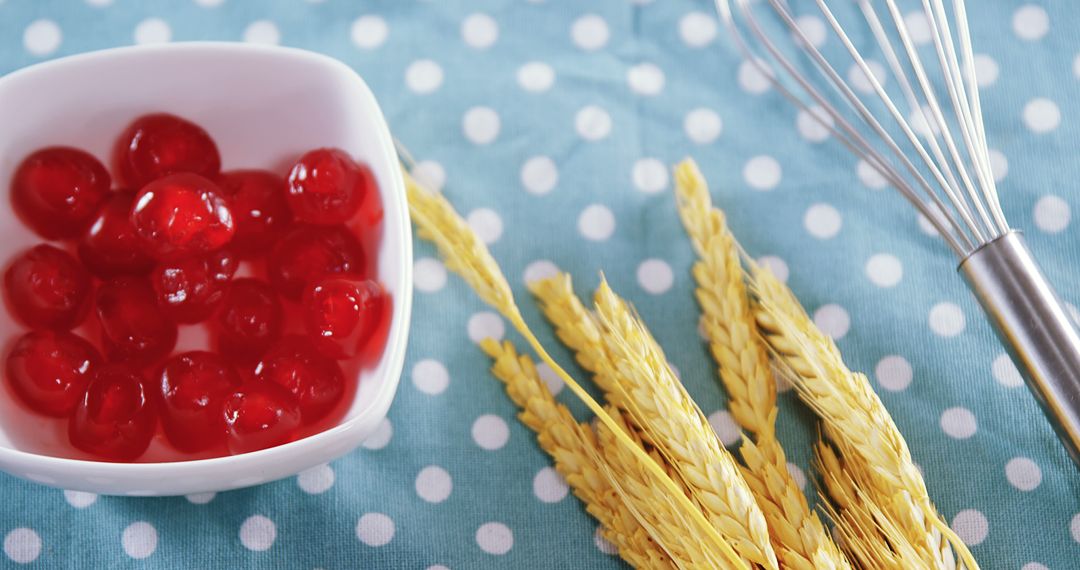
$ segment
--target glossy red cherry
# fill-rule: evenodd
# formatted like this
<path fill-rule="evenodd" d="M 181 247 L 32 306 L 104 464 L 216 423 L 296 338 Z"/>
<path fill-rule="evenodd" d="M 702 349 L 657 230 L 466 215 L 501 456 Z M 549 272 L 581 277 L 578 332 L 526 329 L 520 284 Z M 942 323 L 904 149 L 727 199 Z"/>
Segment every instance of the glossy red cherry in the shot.
<path fill-rule="evenodd" d="M 366 165 L 358 164 L 342 150 L 323 148 L 304 153 L 293 167 L 288 178 L 288 203 L 297 219 L 314 224 L 331 225 L 342 223 L 352 218 L 356 213 L 366 194 L 375 191 L 374 178 Z"/>
<path fill-rule="evenodd" d="M 316 282 L 306 293 L 303 302 L 303 319 L 307 331 L 320 350 L 327 356 L 337 359 L 350 358 L 362 350 L 378 327 L 385 304 L 385 293 L 379 284 L 370 280 L 359 280 L 346 277 L 333 277 Z"/>
<path fill-rule="evenodd" d="M 84 396 L 74 410 L 69 421 L 69 438 L 74 447 L 111 461 L 131 461 L 143 454 L 147 448 L 154 432 L 157 417 L 154 402 L 144 385 L 145 380 L 136 370 L 125 365 L 111 364 L 98 367 L 86 389 Z"/>
<path fill-rule="evenodd" d="M 183 173 L 166 176 L 144 186 L 136 196 L 131 215 L 132 225 L 148 251 L 159 260 L 213 252 L 230 242 L 235 231 L 231 210 L 215 184 L 209 180 L 198 175 Z"/>
<path fill-rule="evenodd" d="M 310 339 L 299 335 L 290 335 L 283 338 L 265 354 L 255 369 L 256 376 L 260 381 L 279 385 L 288 390 L 297 400 L 304 423 L 309 424 L 321 419 L 340 401 L 344 391 L 344 377 L 341 369 L 337 362 L 321 354 Z"/>
<path fill-rule="evenodd" d="M 87 314 L 87 303 L 91 289 L 90 277 L 84 268 L 68 253 L 50 245 L 43 244 L 34 247 L 15 258 L 5 274 L 5 290 L 11 309 L 30 328 L 46 328 L 69 329 L 80 323 Z"/>
<path fill-rule="evenodd" d="M 126 193 L 117 193 L 106 202 L 78 244 L 78 256 L 88 270 L 96 276 L 103 279 L 120 275 L 137 275 L 146 274 L 153 267 L 154 261 L 145 250 L 130 221 L 130 215 L 133 203 L 133 195 Z"/>
<path fill-rule="evenodd" d="M 244 278 L 235 280 L 228 286 L 219 311 L 214 320 L 215 345 L 218 352 L 229 359 L 243 361 L 255 361 L 280 337 L 283 323 L 283 310 L 275 292 L 267 283 L 256 279 Z"/>
<path fill-rule="evenodd" d="M 221 160 L 216 144 L 206 131 L 194 123 L 173 115 L 163 113 L 146 115 L 135 120 L 123 133 L 117 141 L 114 157 L 120 178 L 131 187 L 139 188 L 163 176 L 183 172 L 189 172 L 213 179 L 220 172 Z"/>
<path fill-rule="evenodd" d="M 292 219 L 292 213 L 286 201 L 286 182 L 280 177 L 268 171 L 256 170 L 240 170 L 223 173 L 219 179 L 219 184 L 222 194 L 230 204 L 236 227 L 236 233 L 230 245 L 241 257 L 250 257 L 267 252 L 289 226 Z"/>
<path fill-rule="evenodd" d="M 363 248 L 356 236 L 343 226 L 326 227 L 302 225 L 295 228 L 282 238 L 268 258 L 268 271 L 271 282 L 281 295 L 294 301 L 299 300 L 306 288 L 315 281 L 330 275 L 345 274 L 360 278 L 364 278 L 365 256 Z"/>
<path fill-rule="evenodd" d="M 301 424 L 301 417 L 295 398 L 285 389 L 275 384 L 254 381 L 245 384 L 225 398 L 223 409 L 227 443 L 231 453 L 245 453 L 276 446 L 286 443 L 292 439 L 294 432 Z"/>
<path fill-rule="evenodd" d="M 234 369 L 217 354 L 203 351 L 194 351 L 175 355 L 166 362 L 160 374 L 161 416 L 165 434 L 173 446 L 182 451 L 193 452 L 204 450 L 223 442 L 225 435 L 222 410 L 225 397 L 241 386 L 241 379 Z"/>
<path fill-rule="evenodd" d="M 147 279 L 134 277 L 118 277 L 103 283 L 96 293 L 96 312 L 101 326 L 104 349 L 110 361 L 140 364 L 149 364 L 166 356 L 174 348 L 177 337 L 177 326 L 158 305 L 154 291 Z"/>
<path fill-rule="evenodd" d="M 77 237 L 89 226 L 99 207 L 110 195 L 110 178 L 104 166 L 90 154 L 74 148 L 64 147 L 50 147 L 33 152 L 19 164 L 11 181 L 11 195 L 14 208 L 20 216 L 36 233 L 47 239 L 63 239 Z"/>
<path fill-rule="evenodd" d="M 165 261 L 158 264 L 150 274 L 150 281 L 160 305 L 173 320 L 180 323 L 190 323 L 201 322 L 211 315 L 224 296 L 226 287 L 236 270 L 237 260 L 227 248 L 205 256 L 191 257 L 174 261 Z"/>
<path fill-rule="evenodd" d="M 85 340 L 69 332 L 47 331 L 36 331 L 24 335 L 17 340 L 6 361 L 7 377 L 15 394 L 32 410 L 48 416 L 65 417 L 73 410 L 81 398 L 94 370 L 100 365 L 101 358 L 97 350 Z"/>

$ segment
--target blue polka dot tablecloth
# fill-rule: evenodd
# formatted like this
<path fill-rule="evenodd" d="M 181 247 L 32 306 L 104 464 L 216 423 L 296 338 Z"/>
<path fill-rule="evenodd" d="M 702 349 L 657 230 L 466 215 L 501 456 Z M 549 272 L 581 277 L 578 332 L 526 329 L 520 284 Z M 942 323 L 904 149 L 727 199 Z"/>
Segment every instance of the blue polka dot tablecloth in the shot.
<path fill-rule="evenodd" d="M 667 166 L 687 155 L 697 158 L 745 248 L 784 277 L 855 368 L 866 371 L 905 435 L 941 511 L 986 568 L 1034 570 L 1080 567 L 1080 473 L 1070 463 L 958 275 L 946 247 L 883 180 L 785 103 L 738 55 L 707 1 L 547 0 L 403 1 L 205 0 L 0 0 L 0 73 L 55 57 L 131 43 L 214 40 L 278 43 L 331 54 L 358 70 L 373 88 L 396 135 L 418 156 L 418 176 L 451 197 L 499 259 L 523 301 L 526 280 L 560 268 L 572 272 L 583 295 L 595 288 L 601 270 L 636 305 L 725 443 L 738 437 L 699 334 L 689 269 L 694 257 L 677 219 Z M 286 480 L 240 491 L 161 499 L 104 497 L 52 489 L 0 474 L 0 567 L 79 568 L 618 568 L 623 566 L 516 416 L 475 341 L 507 334 L 505 325 L 438 261 L 430 245 L 417 243 L 415 312 L 405 374 L 388 420 L 361 450 Z M 1005 1 L 969 3 L 993 171 L 1009 221 L 1022 230 L 1066 300 L 1080 304 L 1080 224 L 1070 213 L 1080 205 L 1080 4 L 1063 0 L 1025 4 Z M 790 392 L 781 395 L 780 431 L 796 473 L 808 474 L 814 421 Z M 811 1 L 791 2 L 809 31 L 825 29 Z M 534 306 L 524 301 L 525 313 L 550 347 L 557 345 Z M 915 42 L 929 41 L 918 15 L 911 14 Z M 856 45 L 871 46 L 866 34 L 855 30 Z M 558 397 L 583 413 L 567 390 Z"/>

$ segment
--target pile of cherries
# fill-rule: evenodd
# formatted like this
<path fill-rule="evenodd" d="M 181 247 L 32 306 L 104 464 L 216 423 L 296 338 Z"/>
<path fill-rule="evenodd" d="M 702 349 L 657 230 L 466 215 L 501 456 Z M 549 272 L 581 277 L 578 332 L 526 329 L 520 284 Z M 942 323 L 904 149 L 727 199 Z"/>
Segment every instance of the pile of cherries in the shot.
<path fill-rule="evenodd" d="M 119 136 L 113 153 L 115 183 L 102 163 L 85 151 L 67 147 L 46 147 L 24 158 L 11 181 L 11 203 L 22 221 L 41 237 L 58 243 L 37 245 L 12 258 L 3 278 L 7 308 L 31 330 L 14 341 L 6 358 L 6 378 L 13 393 L 33 412 L 66 420 L 71 445 L 107 461 L 134 461 L 146 451 L 160 424 L 165 439 L 179 452 L 242 453 L 287 443 L 329 415 L 355 387 L 355 374 L 346 375 L 341 368 L 383 341 L 391 299 L 371 276 L 375 246 L 362 240 L 380 227 L 382 214 L 376 182 L 369 168 L 340 150 L 324 148 L 302 154 L 285 178 L 266 170 L 221 171 L 221 158 L 214 140 L 200 126 L 171 114 L 152 114 L 138 118 Z M 208 333 L 210 350 L 174 353 L 180 327 L 200 323 Z"/>

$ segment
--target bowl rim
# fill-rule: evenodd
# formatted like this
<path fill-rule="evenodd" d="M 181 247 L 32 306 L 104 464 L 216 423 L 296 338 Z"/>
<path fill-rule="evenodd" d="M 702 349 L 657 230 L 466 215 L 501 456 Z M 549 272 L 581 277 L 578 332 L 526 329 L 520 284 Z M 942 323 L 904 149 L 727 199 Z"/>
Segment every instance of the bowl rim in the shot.
<path fill-rule="evenodd" d="M 70 55 L 34 64 L 0 76 L 0 95 L 8 83 L 25 80 L 35 75 L 103 59 L 158 53 L 192 53 L 225 51 L 243 54 L 258 54 L 292 58 L 309 64 L 324 66 L 354 83 L 360 96 L 375 114 L 376 128 L 373 133 L 382 159 L 395 166 L 400 164 L 392 136 L 382 110 L 366 82 L 355 70 L 336 58 L 316 52 L 290 47 L 215 41 L 193 41 L 117 47 Z M 216 468 L 238 467 L 248 463 L 262 463 L 287 458 L 303 448 L 317 448 L 329 440 L 342 437 L 369 414 L 361 413 L 326 430 L 276 447 L 230 456 L 166 462 L 127 463 L 65 458 L 39 454 L 0 445 L 0 463 L 68 470 L 84 469 L 93 471 L 95 476 L 117 475 L 150 477 L 167 473 L 175 476 L 179 470 L 188 471 Z M 397 239 L 401 245 L 401 282 L 402 300 L 395 299 L 397 318 L 392 320 L 383 358 L 388 360 L 387 379 L 366 405 L 364 411 L 389 409 L 396 394 L 403 368 L 410 327 L 413 296 L 413 258 L 412 233 L 404 181 L 400 168 L 392 167 L 389 174 L 389 188 L 379 188 L 384 200 L 390 199 L 398 203 L 396 236 L 384 232 L 383 239 Z M 362 441 L 348 448 L 354 450 Z"/>

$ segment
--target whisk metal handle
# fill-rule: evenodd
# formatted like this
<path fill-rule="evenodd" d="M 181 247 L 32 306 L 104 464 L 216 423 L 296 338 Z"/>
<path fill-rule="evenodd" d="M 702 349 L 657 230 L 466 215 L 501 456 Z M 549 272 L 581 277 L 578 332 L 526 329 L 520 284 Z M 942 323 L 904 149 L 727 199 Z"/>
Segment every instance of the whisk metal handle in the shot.
<path fill-rule="evenodd" d="M 963 273 L 1002 341 L 1074 462 L 1080 468 L 1080 334 L 1061 301 L 1028 249 L 1020 233 L 1012 231 L 984 245 L 961 262 L 958 270 Z"/>

